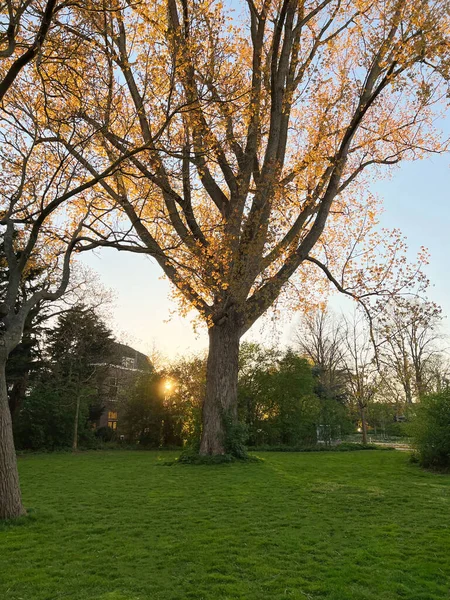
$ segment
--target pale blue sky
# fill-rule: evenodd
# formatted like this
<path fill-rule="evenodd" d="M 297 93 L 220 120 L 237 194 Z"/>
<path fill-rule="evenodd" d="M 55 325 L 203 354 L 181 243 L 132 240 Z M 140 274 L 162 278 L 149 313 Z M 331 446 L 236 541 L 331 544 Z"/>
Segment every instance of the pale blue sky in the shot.
<path fill-rule="evenodd" d="M 207 347 L 207 336 L 204 330 L 198 334 L 194 333 L 189 320 L 175 314 L 176 306 L 168 300 L 169 284 L 161 278 L 161 271 L 152 259 L 133 254 L 107 250 L 94 255 L 85 256 L 83 261 L 97 272 L 105 286 L 113 288 L 117 296 L 113 323 L 114 331 L 125 336 L 126 341 L 148 354 L 154 347 L 168 357 L 200 350 Z M 379 181 L 372 189 L 384 198 L 385 211 L 381 218 L 381 226 L 390 228 L 399 227 L 407 237 L 412 260 L 420 246 L 426 246 L 431 254 L 431 263 L 426 271 L 431 280 L 430 298 L 441 305 L 445 314 L 450 315 L 450 186 L 449 155 L 430 157 L 424 160 L 404 164 L 395 171 L 391 179 Z M 255 325 L 251 337 L 262 336 L 267 341 L 277 333 L 279 342 L 288 343 L 296 315 L 285 317 L 282 324 L 275 328 L 269 324 Z"/>
<path fill-rule="evenodd" d="M 450 286 L 449 271 L 450 249 L 450 172 L 449 167 L 450 159 L 449 154 L 440 156 L 432 156 L 425 160 L 403 164 L 399 171 L 395 172 L 392 179 L 380 182 L 375 188 L 385 200 L 385 212 L 381 219 L 381 225 L 388 227 L 399 227 L 407 237 L 412 259 L 421 245 L 430 249 L 431 261 L 426 271 L 431 281 L 430 297 L 442 306 L 446 314 L 450 316 Z"/>

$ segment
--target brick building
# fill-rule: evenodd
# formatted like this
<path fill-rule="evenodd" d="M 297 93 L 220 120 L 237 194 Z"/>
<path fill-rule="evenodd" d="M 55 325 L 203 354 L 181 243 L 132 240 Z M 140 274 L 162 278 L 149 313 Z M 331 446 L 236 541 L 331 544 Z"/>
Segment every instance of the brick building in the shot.
<path fill-rule="evenodd" d="M 98 389 L 99 403 L 102 408 L 101 413 L 95 424 L 96 428 L 108 427 L 116 431 L 117 427 L 119 407 L 128 397 L 139 377 L 144 373 L 153 371 L 153 367 L 148 357 L 144 354 L 127 345 L 121 343 L 115 342 L 112 358 L 108 364 L 99 364 Z"/>

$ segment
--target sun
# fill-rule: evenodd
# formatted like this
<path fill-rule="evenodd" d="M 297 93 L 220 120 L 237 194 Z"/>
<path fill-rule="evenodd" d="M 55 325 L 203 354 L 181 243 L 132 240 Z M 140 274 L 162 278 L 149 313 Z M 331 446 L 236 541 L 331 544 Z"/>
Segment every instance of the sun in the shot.
<path fill-rule="evenodd" d="M 174 387 L 174 383 L 172 380 L 168 379 L 166 379 L 163 384 L 164 389 L 167 393 L 168 392 L 172 391 Z"/>

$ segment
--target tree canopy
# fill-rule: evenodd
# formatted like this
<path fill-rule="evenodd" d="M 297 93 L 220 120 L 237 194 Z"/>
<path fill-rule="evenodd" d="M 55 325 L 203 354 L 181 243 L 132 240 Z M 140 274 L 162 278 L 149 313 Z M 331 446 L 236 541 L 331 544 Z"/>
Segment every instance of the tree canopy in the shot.
<path fill-rule="evenodd" d="M 378 256 L 373 252 L 381 237 L 370 230 L 376 220 L 377 203 L 367 193 L 367 183 L 387 166 L 447 148 L 433 121 L 445 107 L 449 65 L 449 16 L 446 2 L 397 0 L 381 3 L 332 0 L 300 2 L 292 0 L 247 0 L 236 7 L 220 3 L 169 0 L 135 5 L 110 2 L 94 12 L 89 5 L 78 6 L 64 19 L 65 59 L 50 51 L 40 71 L 46 96 L 46 125 L 51 143 L 66 150 L 78 164 L 77 176 L 96 179 L 102 193 L 88 199 L 96 217 L 84 228 L 85 249 L 93 244 L 152 255 L 168 277 L 185 308 L 195 307 L 210 329 L 211 345 L 230 348 L 224 372 L 211 351 L 208 370 L 205 415 L 212 406 L 209 422 L 218 424 L 220 411 L 236 413 L 237 351 L 240 336 L 285 292 L 296 288 L 304 302 L 313 289 L 320 271 L 341 290 L 358 298 L 410 284 L 416 269 L 405 268 L 401 239 L 396 231 Z M 222 451 L 217 432 L 203 446 L 204 453 Z"/>

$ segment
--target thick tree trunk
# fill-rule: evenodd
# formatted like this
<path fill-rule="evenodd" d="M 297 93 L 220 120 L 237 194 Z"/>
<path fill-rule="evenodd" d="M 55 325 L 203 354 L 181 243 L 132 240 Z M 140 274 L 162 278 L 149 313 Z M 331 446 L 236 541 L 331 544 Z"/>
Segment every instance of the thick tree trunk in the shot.
<path fill-rule="evenodd" d="M 203 423 L 200 450 L 200 455 L 219 455 L 225 453 L 225 421 L 237 422 L 237 391 L 240 330 L 236 324 L 227 319 L 224 324 L 212 326 L 209 331 L 209 351 L 207 364 L 206 391 L 203 407 L 202 419 Z"/>
<path fill-rule="evenodd" d="M 25 514 L 25 511 L 22 504 L 16 456 L 13 438 L 11 415 L 9 408 L 5 372 L 6 360 L 1 360 L 0 363 L 0 520 L 13 519 Z"/>

